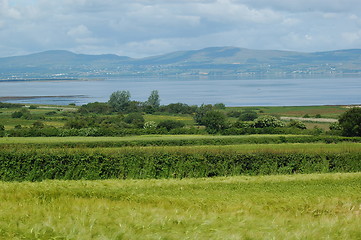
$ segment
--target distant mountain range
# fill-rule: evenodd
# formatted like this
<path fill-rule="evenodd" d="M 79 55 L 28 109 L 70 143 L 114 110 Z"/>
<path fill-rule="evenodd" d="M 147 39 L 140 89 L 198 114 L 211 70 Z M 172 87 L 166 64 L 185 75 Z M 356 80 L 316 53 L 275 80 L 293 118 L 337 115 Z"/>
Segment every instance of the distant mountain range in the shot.
<path fill-rule="evenodd" d="M 0 80 L 8 80 L 37 79 L 67 79 L 91 77 L 97 78 L 102 77 L 137 76 L 170 76 L 207 75 L 211 76 L 226 75 L 250 76 L 257 75 L 288 75 L 333 74 L 337 75 L 352 74 L 361 74 L 361 49 L 339 50 L 323 52 L 306 53 L 286 51 L 266 50 L 254 50 L 231 47 L 213 47 L 199 50 L 182 51 L 156 56 L 136 59 L 124 56 L 112 55 L 93 55 L 77 54 L 67 51 L 55 50 L 21 56 L 0 58 Z"/>

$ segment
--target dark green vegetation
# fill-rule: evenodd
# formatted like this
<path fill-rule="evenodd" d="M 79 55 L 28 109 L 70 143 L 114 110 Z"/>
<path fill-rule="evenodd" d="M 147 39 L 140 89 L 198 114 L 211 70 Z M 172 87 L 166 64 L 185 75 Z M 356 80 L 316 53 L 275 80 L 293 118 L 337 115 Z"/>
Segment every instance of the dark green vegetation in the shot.
<path fill-rule="evenodd" d="M 345 128 L 342 119 L 352 120 L 352 126 L 358 125 L 358 110 L 337 106 L 301 107 L 263 107 L 225 108 L 222 104 L 194 106 L 178 103 L 161 106 L 157 94 L 154 90 L 146 102 L 137 102 L 125 97 L 127 104 L 121 109 L 115 110 L 111 103 L 92 103 L 82 106 L 38 106 L 0 105 L 0 152 L 0 239 L 237 239 L 360 239 L 361 137 L 339 136 Z M 283 117 L 303 117 L 307 118 L 285 121 Z M 342 114 L 339 123 L 334 121 Z"/>
<path fill-rule="evenodd" d="M 359 136 L 359 133 L 349 133 L 358 129 L 348 124 L 341 124 L 333 123 L 340 114 L 345 113 L 347 108 L 341 106 L 295 107 L 257 107 L 227 108 L 221 103 L 213 105 L 190 106 L 183 103 L 174 103 L 161 106 L 158 91 L 154 90 L 150 95 L 147 101 L 143 102 L 132 100 L 129 91 L 118 91 L 113 93 L 107 103 L 90 103 L 79 107 L 75 106 L 60 107 L 54 106 L 22 106 L 18 104 L 0 103 L 0 136 L 22 137 L 39 136 L 112 136 L 155 134 L 214 134 L 233 135 L 256 134 L 292 134 L 315 135 L 332 135 Z M 356 116 L 353 120 L 356 127 L 359 121 Z M 303 118 L 299 120 L 289 119 L 290 117 Z M 285 122 L 283 118 L 288 118 Z"/>
<path fill-rule="evenodd" d="M 86 179 L 90 180 L 101 179 L 111 179 L 174 178 L 192 178 L 222 176 L 256 175 L 332 172 L 354 172 L 361 171 L 361 151 L 329 153 L 323 152 L 316 153 L 298 152 L 272 152 L 244 153 L 226 149 L 216 149 L 212 151 L 212 145 L 207 149 L 197 149 L 197 153 L 190 149 L 167 148 L 163 149 L 141 149 L 135 148 L 91 151 L 79 149 L 70 150 L 46 149 L 33 150 L 29 149 L 24 150 L 18 149 L 3 149 L 0 153 L 0 181 L 38 181 L 46 179 L 58 179 L 69 180 Z M 288 146 L 284 146 L 285 151 Z"/>
<path fill-rule="evenodd" d="M 339 123 L 342 134 L 346 136 L 361 136 L 361 108 L 353 108 L 351 109 L 340 116 Z"/>
<path fill-rule="evenodd" d="M 312 74 L 325 74 L 329 75 L 346 74 L 360 74 L 361 70 L 360 50 L 339 50 L 326 52 L 306 53 L 282 51 L 254 50 L 231 47 L 214 47 L 198 50 L 176 52 L 158 56 L 136 59 L 114 55 L 90 55 L 76 54 L 65 51 L 49 51 L 25 56 L 0 58 L 0 70 L 3 79 L 18 80 L 23 78 L 30 79 L 59 80 L 59 72 L 63 73 L 61 79 L 70 80 L 77 78 L 88 77 L 120 76 L 148 76 L 175 75 L 179 74 L 186 75 L 195 75 L 222 76 L 226 75 L 247 76 L 263 75 L 270 76 L 285 76 L 289 75 L 296 76 L 302 76 Z"/>
<path fill-rule="evenodd" d="M 325 172 L 352 172 L 361 171 L 361 138 L 349 138 L 317 136 L 267 135 L 241 136 L 203 136 L 199 135 L 179 136 L 150 136 L 114 138 L 110 137 L 102 138 L 5 138 L 0 141 L 0 174 L 1 180 L 12 181 L 37 181 L 47 179 L 104 179 L 113 178 L 117 179 L 152 178 L 179 178 L 225 176 L 304 173 Z"/>
<path fill-rule="evenodd" d="M 10 181 L 15 180 L 22 181 L 27 180 L 36 181 L 48 179 L 169 178 L 180 178 L 268 174 L 328 172 L 350 172 L 361 171 L 360 137 L 343 137 L 338 135 L 348 129 L 342 119 L 352 120 L 351 136 L 358 136 L 359 108 L 346 109 L 338 106 L 266 108 L 261 107 L 247 108 L 227 108 L 221 103 L 213 105 L 190 106 L 180 103 L 160 105 L 158 91 L 153 91 L 146 102 L 133 101 L 128 91 L 117 91 L 111 95 L 108 103 L 90 103 L 79 107 L 73 106 L 61 107 L 5 105 L 2 107 L 0 133 L 4 137 L 0 143 L 0 179 Z M 307 123 L 299 120 L 283 121 L 281 116 L 291 116 L 297 112 L 297 117 L 309 116 L 317 120 L 325 120 L 321 116 L 331 116 L 336 117 L 335 113 L 343 112 L 339 123 L 325 123 L 326 130 L 317 125 L 310 129 Z M 323 144 L 317 151 L 307 151 L 316 144 Z M 97 138 L 64 138 L 67 136 L 92 136 Z M 297 149 L 289 143 L 306 144 L 303 148 Z M 330 151 L 323 146 L 335 145 L 335 151 Z M 257 153 L 248 144 L 260 146 Z M 35 137 L 39 138 L 8 138 L 11 137 Z M 99 136 L 123 136 L 122 138 L 108 137 Z M 271 151 L 270 145 L 279 151 Z M 219 134 L 212 137 L 208 134 Z M 246 148 L 250 151 L 239 151 Z M 148 135 L 137 137 L 132 135 Z"/>

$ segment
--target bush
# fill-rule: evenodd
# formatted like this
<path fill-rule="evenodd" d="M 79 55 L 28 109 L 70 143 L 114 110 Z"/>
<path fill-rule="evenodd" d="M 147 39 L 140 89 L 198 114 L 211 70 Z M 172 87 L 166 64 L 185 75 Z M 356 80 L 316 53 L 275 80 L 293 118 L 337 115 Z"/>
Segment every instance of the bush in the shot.
<path fill-rule="evenodd" d="M 341 125 L 337 122 L 333 122 L 335 123 L 331 123 L 329 127 L 330 130 L 339 131 L 337 130 L 342 130 Z"/>
<path fill-rule="evenodd" d="M 126 123 L 131 124 L 137 127 L 138 128 L 142 128 L 144 126 L 145 120 L 142 114 L 140 113 L 138 113 L 134 112 L 136 113 L 131 113 L 126 116 L 123 121 Z"/>
<path fill-rule="evenodd" d="M 37 121 L 33 123 L 32 126 L 34 128 L 39 128 L 37 129 L 44 128 L 45 127 L 44 123 L 39 121 Z"/>
<path fill-rule="evenodd" d="M 167 112 L 177 114 L 191 114 L 195 112 L 197 108 L 197 106 L 190 106 L 186 104 L 182 103 L 172 103 L 166 106 L 161 106 L 159 109 L 159 111 L 163 112 Z"/>
<path fill-rule="evenodd" d="M 32 116 L 31 115 L 30 111 L 24 108 L 24 109 L 19 110 L 21 111 L 17 111 L 13 112 L 11 116 L 13 117 L 11 118 L 23 118 L 29 120 L 30 120 Z"/>
<path fill-rule="evenodd" d="M 265 128 L 269 127 L 274 128 L 279 127 L 283 127 L 286 125 L 281 121 L 277 119 L 277 118 L 273 116 L 266 115 L 259 118 L 258 118 L 254 121 L 256 129 L 257 128 Z"/>
<path fill-rule="evenodd" d="M 241 112 L 239 111 L 229 111 L 231 112 L 227 112 L 227 116 L 230 117 L 239 118 L 241 114 Z"/>
<path fill-rule="evenodd" d="M 24 114 L 20 111 L 16 111 L 12 113 L 11 116 L 13 118 L 21 118 L 23 115 Z"/>
<path fill-rule="evenodd" d="M 166 130 L 169 131 L 173 129 L 180 128 L 184 127 L 186 125 L 182 122 L 173 120 L 166 120 L 161 122 L 160 122 L 157 127 L 161 129 L 162 128 L 168 129 Z"/>
<path fill-rule="evenodd" d="M 88 123 L 84 119 L 74 118 L 76 119 L 71 119 L 67 121 L 64 125 L 64 128 L 75 129 L 79 129 L 88 127 Z"/>
<path fill-rule="evenodd" d="M 153 121 L 148 121 L 146 122 L 145 122 L 143 127 L 145 128 L 143 129 L 149 129 L 147 130 L 156 129 L 157 128 L 157 124 Z"/>
<path fill-rule="evenodd" d="M 247 110 L 243 112 L 242 112 L 239 117 L 239 120 L 242 121 L 252 121 L 258 118 L 258 114 L 256 112 L 248 110 Z"/>
<path fill-rule="evenodd" d="M 58 113 L 55 111 L 49 111 L 51 112 L 46 112 L 45 115 L 50 116 L 56 115 Z"/>
<path fill-rule="evenodd" d="M 0 102 L 0 108 L 20 108 L 24 106 L 25 105 L 20 104 L 6 103 Z"/>
<path fill-rule="evenodd" d="M 303 129 L 307 129 L 306 125 L 302 122 L 297 120 L 292 120 L 287 124 L 287 128 L 288 127 Z"/>

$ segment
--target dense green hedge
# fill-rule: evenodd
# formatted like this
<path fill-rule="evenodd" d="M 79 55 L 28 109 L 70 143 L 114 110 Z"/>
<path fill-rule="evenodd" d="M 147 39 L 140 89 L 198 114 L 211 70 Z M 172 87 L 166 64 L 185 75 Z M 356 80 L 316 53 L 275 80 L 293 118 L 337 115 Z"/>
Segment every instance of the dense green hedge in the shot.
<path fill-rule="evenodd" d="M 256 136 L 234 137 L 224 137 L 189 139 L 172 139 L 156 140 L 152 139 L 148 140 L 142 140 L 120 141 L 107 141 L 81 142 L 64 142 L 56 143 L 58 142 L 35 143 L 18 143 L 0 144 L 0 149 L 10 149 L 15 147 L 34 148 L 42 147 L 53 148 L 63 147 L 72 148 L 84 147 L 91 148 L 95 148 L 100 147 L 104 148 L 111 147 L 121 147 L 144 146 L 179 146 L 202 145 L 223 145 L 246 144 L 267 144 L 290 143 L 309 143 L 322 142 L 327 143 L 350 142 L 361 142 L 361 138 L 357 137 L 322 136 L 310 136 L 294 135 L 284 136 L 271 135 L 267 136 Z"/>
<path fill-rule="evenodd" d="M 35 128 L 34 127 L 30 128 L 12 129 L 6 131 L 5 135 L 9 137 L 56 137 L 79 136 L 94 136 L 92 137 L 101 136 L 129 136 L 136 135 L 159 134 L 205 134 L 204 130 L 196 128 L 179 128 L 168 130 L 164 128 L 152 129 L 126 128 L 85 128 L 77 129 L 73 128 L 71 129 L 50 127 L 42 128 Z"/>
<path fill-rule="evenodd" d="M 49 137 L 56 136 L 60 137 L 71 136 L 128 136 L 135 135 L 158 134 L 206 134 L 207 132 L 202 128 L 192 127 L 188 128 L 180 127 L 183 125 L 173 126 L 169 126 L 169 121 L 168 124 L 163 124 L 160 123 L 156 129 L 132 128 L 99 128 L 95 127 L 85 128 L 66 128 L 44 127 L 35 127 L 14 129 L 6 130 L 4 134 L 10 137 Z M 227 128 L 217 133 L 223 135 L 239 135 L 262 134 L 287 134 L 310 135 L 319 135 L 323 133 L 323 130 L 318 128 L 314 129 L 302 129 L 291 127 L 270 127 L 258 128 L 248 127 L 246 128 Z M 175 122 L 179 124 L 181 122 Z M 166 121 L 162 122 L 166 123 Z"/>
<path fill-rule="evenodd" d="M 133 179 L 156 178 L 169 178 L 206 177 L 240 175 L 286 174 L 297 173 L 332 172 L 352 172 L 361 171 L 361 153 L 314 154 L 292 153 L 258 153 L 260 154 L 225 152 L 204 152 L 196 153 L 174 152 L 170 153 L 159 151 L 148 152 L 136 150 L 113 153 L 103 153 L 80 151 L 73 152 L 67 151 L 43 150 L 45 151 L 0 151 L 0 180 L 7 181 L 40 181 L 46 179 L 65 179 L 69 180 L 86 179 Z"/>

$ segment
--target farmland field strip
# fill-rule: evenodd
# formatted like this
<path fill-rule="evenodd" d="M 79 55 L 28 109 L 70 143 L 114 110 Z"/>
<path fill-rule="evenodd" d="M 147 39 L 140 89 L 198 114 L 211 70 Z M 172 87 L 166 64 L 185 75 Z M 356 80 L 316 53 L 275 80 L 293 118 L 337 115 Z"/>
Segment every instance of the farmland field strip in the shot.
<path fill-rule="evenodd" d="M 94 239 L 100 236 L 104 239 L 177 239 L 181 238 L 196 239 L 237 239 L 241 238 L 258 239 L 322 239 L 326 236 L 331 239 L 359 239 L 361 186 L 361 173 L 328 174 L 224 177 L 218 178 L 150 180 L 57 181 L 29 182 L 0 182 L 0 201 L 2 205 L 0 223 L 0 238 L 5 239 Z"/>
<path fill-rule="evenodd" d="M 58 137 L 50 138 L 40 137 L 18 138 L 0 138 L 0 149 L 13 148 L 41 148 L 45 147 L 54 148 L 60 147 L 71 148 L 82 148 L 87 147 L 91 148 L 120 147 L 149 146 L 191 146 L 214 145 L 228 145 L 251 144 L 269 144 L 292 143 L 314 143 L 321 142 L 328 143 L 351 142 L 361 142 L 361 138 L 350 138 L 331 136 L 313 136 L 303 135 L 299 136 L 295 135 L 268 135 L 224 136 L 204 136 L 200 135 L 192 136 L 179 136 L 173 135 L 169 136 L 165 135 L 159 136 L 158 135 L 154 136 L 149 136 L 123 137 L 120 138 L 114 137 Z"/>
<path fill-rule="evenodd" d="M 111 154 L 129 152 L 140 152 L 144 153 L 149 152 L 160 152 L 173 153 L 173 152 L 194 154 L 207 152 L 212 153 L 222 152 L 229 153 L 309 153 L 354 153 L 361 152 L 361 143 L 344 142 L 335 144 L 317 143 L 289 143 L 267 144 L 244 144 L 222 145 L 205 145 L 183 146 L 135 146 L 113 147 L 93 147 L 79 146 L 70 148 L 58 147 L 49 147 L 45 145 L 40 146 L 35 149 L 32 145 L 28 147 L 12 145 L 12 147 L 2 148 L 2 151 L 17 151 L 24 152 L 28 151 L 39 152 L 58 152 L 77 153 L 81 152 L 92 153 Z"/>

